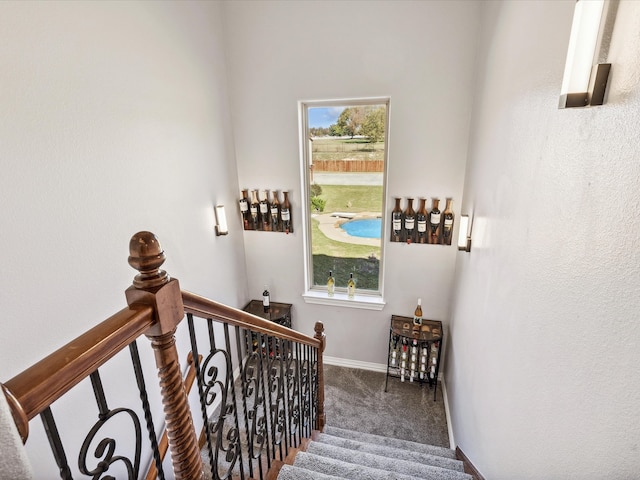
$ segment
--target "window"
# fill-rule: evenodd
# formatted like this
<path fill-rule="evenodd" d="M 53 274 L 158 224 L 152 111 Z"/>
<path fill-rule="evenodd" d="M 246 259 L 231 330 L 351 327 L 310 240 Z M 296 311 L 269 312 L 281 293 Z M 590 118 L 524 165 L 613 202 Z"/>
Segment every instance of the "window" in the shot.
<path fill-rule="evenodd" d="M 383 286 L 383 261 L 385 222 L 386 174 L 388 141 L 389 98 L 300 102 L 302 171 L 304 198 L 303 218 L 305 227 L 306 287 L 305 300 L 309 303 L 337 304 L 362 308 L 380 309 L 385 305 L 382 300 Z M 351 275 L 356 282 L 356 291 L 353 299 L 348 296 L 347 283 Z M 326 283 L 330 273 L 335 280 L 335 295 L 329 296 Z"/>

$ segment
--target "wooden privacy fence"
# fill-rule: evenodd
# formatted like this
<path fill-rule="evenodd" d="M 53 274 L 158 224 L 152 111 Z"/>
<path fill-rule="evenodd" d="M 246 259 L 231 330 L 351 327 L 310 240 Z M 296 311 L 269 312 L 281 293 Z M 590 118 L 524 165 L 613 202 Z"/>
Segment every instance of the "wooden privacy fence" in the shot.
<path fill-rule="evenodd" d="M 341 159 L 343 160 L 313 160 L 313 168 L 315 172 L 342 172 L 346 173 L 369 172 L 383 172 L 384 168 L 384 161 L 382 160 Z"/>

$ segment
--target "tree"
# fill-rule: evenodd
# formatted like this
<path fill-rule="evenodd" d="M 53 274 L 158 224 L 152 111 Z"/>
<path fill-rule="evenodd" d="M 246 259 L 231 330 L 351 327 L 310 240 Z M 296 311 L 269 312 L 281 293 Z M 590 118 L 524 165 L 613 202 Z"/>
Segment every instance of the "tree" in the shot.
<path fill-rule="evenodd" d="M 368 141 L 374 143 L 383 139 L 385 131 L 385 110 L 383 107 L 379 107 L 372 110 L 368 111 L 360 129 L 360 133 L 368 138 Z"/>

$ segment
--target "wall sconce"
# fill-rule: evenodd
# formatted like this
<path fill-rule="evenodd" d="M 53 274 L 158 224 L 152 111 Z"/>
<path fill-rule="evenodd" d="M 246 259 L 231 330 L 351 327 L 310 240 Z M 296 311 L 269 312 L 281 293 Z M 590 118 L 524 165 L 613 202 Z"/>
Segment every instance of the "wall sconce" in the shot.
<path fill-rule="evenodd" d="M 575 7 L 559 104 L 559 108 L 583 107 L 589 105 L 602 105 L 609 75 L 611 64 L 607 63 L 598 63 L 593 74 L 592 74 L 597 49 L 601 40 L 601 30 L 605 0 L 576 0 Z"/>
<path fill-rule="evenodd" d="M 461 215 L 459 221 L 458 250 L 463 251 L 470 252 L 471 248 L 471 240 L 470 219 L 469 215 Z"/>
<path fill-rule="evenodd" d="M 216 223 L 215 227 L 216 235 L 219 236 L 228 234 L 228 229 L 226 217 L 225 210 L 223 205 L 217 205 L 215 208 Z"/>

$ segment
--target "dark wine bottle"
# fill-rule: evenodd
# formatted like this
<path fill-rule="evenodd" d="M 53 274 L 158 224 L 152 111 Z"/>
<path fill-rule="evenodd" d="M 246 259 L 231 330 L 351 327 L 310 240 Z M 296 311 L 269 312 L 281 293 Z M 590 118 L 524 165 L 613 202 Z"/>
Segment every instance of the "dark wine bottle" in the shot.
<path fill-rule="evenodd" d="M 417 225 L 416 240 L 417 243 L 423 244 L 427 243 L 427 213 L 425 203 L 426 205 L 426 199 L 420 198 L 419 208 L 416 214 L 416 221 Z"/>
<path fill-rule="evenodd" d="M 270 311 L 270 294 L 268 290 L 268 287 L 265 285 L 263 293 L 263 308 L 265 313 L 266 313 Z"/>
<path fill-rule="evenodd" d="M 281 209 L 282 229 L 285 233 L 292 233 L 293 231 L 292 223 L 291 218 L 291 208 L 288 196 L 288 191 L 283 191 L 283 197 L 284 197 Z"/>
<path fill-rule="evenodd" d="M 446 201 L 446 205 L 445 209 L 443 213 L 443 228 L 442 230 L 443 244 L 447 245 L 451 245 L 454 220 L 454 215 L 451 207 L 452 199 L 447 197 Z"/>
<path fill-rule="evenodd" d="M 252 230 L 259 230 L 259 203 L 257 197 L 257 190 L 251 190 L 251 199 L 250 210 L 251 222 L 250 222 Z"/>
<path fill-rule="evenodd" d="M 278 198 L 278 190 L 272 190 L 272 200 L 270 208 L 271 222 L 271 231 L 279 231 L 280 213 L 280 204 Z"/>
<path fill-rule="evenodd" d="M 270 217 L 270 206 L 268 200 L 268 194 L 266 190 L 262 190 L 261 193 L 259 205 L 261 224 L 261 229 L 264 231 L 269 231 L 271 226 Z"/>
<path fill-rule="evenodd" d="M 441 243 L 441 213 L 438 207 L 439 205 L 439 199 L 434 198 L 432 201 L 432 207 L 431 211 L 429 215 L 429 244 L 437 244 Z"/>
<path fill-rule="evenodd" d="M 248 190 L 242 190 L 242 198 L 239 200 L 239 204 L 243 222 L 243 230 L 250 230 L 249 223 L 250 216 L 249 209 L 248 194 Z"/>
<path fill-rule="evenodd" d="M 405 239 L 408 244 L 412 243 L 414 239 L 415 223 L 415 212 L 413 208 L 413 198 L 408 198 L 407 200 L 408 204 L 405 210 L 404 215 L 404 233 Z"/>
<path fill-rule="evenodd" d="M 402 210 L 400 205 L 401 199 L 396 197 L 395 200 L 395 206 L 392 212 L 392 219 L 391 242 L 400 242 L 402 233 Z"/>

